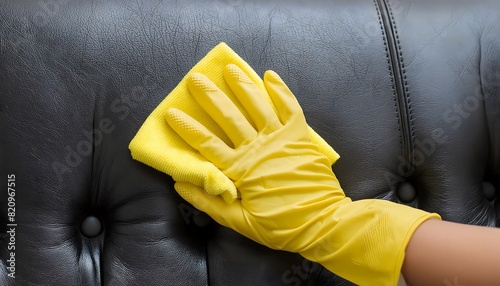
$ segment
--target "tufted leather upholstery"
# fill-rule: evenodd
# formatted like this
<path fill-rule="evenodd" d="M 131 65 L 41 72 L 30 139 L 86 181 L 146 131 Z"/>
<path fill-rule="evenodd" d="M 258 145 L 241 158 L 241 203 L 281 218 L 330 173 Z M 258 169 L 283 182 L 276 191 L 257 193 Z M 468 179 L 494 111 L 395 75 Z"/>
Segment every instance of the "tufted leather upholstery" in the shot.
<path fill-rule="evenodd" d="M 273 68 L 284 78 L 301 102 L 310 125 L 343 156 L 333 168 L 349 196 L 354 199 L 381 198 L 440 213 L 445 220 L 499 227 L 499 207 L 496 198 L 500 182 L 500 1 L 430 0 L 287 0 L 170 0 L 99 1 L 69 0 L 9 0 L 0 2 L 0 215 L 0 285 L 351 285 L 327 271 L 295 254 L 266 249 L 217 224 L 188 205 L 174 192 L 171 178 L 131 159 L 127 145 L 147 116 L 182 77 L 212 47 L 224 40 L 260 73 Z M 9 197 L 15 198 L 15 216 L 10 223 L 8 205 Z M 11 252 L 15 253 L 15 278 L 8 277 L 12 265 Z"/>

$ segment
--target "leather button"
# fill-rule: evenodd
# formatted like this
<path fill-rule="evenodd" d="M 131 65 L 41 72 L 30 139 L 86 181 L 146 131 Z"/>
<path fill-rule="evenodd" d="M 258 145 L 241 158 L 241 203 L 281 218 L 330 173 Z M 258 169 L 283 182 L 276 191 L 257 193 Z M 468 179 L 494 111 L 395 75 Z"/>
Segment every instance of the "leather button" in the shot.
<path fill-rule="evenodd" d="M 403 182 L 397 187 L 396 194 L 400 201 L 407 203 L 408 203 L 416 199 L 417 194 L 415 189 L 411 183 L 407 182 Z"/>
<path fill-rule="evenodd" d="M 486 197 L 488 201 L 492 201 L 495 199 L 496 195 L 496 189 L 494 185 L 490 182 L 483 182 L 482 184 L 482 188 L 484 196 Z"/>
<path fill-rule="evenodd" d="M 96 236 L 101 232 L 102 228 L 102 224 L 100 220 L 96 217 L 91 215 L 87 217 L 81 222 L 81 226 L 80 226 L 82 234 L 87 237 L 91 238 Z"/>

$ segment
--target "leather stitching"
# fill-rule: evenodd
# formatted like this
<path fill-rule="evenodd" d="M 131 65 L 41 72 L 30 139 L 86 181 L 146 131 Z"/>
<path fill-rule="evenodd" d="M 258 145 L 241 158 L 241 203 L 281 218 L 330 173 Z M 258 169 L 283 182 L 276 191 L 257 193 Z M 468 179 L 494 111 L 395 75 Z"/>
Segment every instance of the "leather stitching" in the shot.
<path fill-rule="evenodd" d="M 386 55 L 387 68 L 389 73 L 392 86 L 393 96 L 394 102 L 394 106 L 396 110 L 396 114 L 399 125 L 398 132 L 399 130 L 400 145 L 403 145 L 403 141 L 402 136 L 400 119 L 399 117 L 398 106 L 396 98 L 396 92 L 394 86 L 394 78 L 391 66 L 390 54 L 386 37 L 386 33 L 383 22 L 379 5 L 377 2 L 377 0 L 373 0 L 376 10 L 382 35 L 382 38 L 385 49 Z"/>
<path fill-rule="evenodd" d="M 374 0 L 381 27 L 391 79 L 396 110 L 399 122 L 400 143 L 402 148 L 402 156 L 408 171 L 400 175 L 405 177 L 410 176 L 414 166 L 414 126 L 411 108 L 411 102 L 409 98 L 409 91 L 403 59 L 402 50 L 398 32 L 396 27 L 396 23 L 392 9 L 388 2 L 384 0 Z"/>
<path fill-rule="evenodd" d="M 404 90 L 404 94 L 402 94 L 403 98 L 406 102 L 407 111 L 408 111 L 410 137 L 411 143 L 411 153 L 412 157 L 413 157 L 414 153 L 414 145 L 415 147 L 414 122 L 411 101 L 406 72 L 406 68 L 403 60 L 403 56 L 402 47 L 400 41 L 398 30 L 391 5 L 390 1 L 386 1 L 387 6 L 388 10 L 391 20 L 396 42 L 397 51 L 399 56 L 397 58 L 399 64 L 401 68 L 400 70 L 402 77 L 402 82 Z M 412 163 L 414 158 L 410 158 Z"/>

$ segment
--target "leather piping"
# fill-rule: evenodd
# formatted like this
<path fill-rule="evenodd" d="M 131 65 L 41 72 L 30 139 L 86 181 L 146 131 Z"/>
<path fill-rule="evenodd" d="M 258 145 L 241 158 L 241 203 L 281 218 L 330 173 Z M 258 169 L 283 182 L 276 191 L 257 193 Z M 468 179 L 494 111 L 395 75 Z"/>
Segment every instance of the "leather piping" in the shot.
<path fill-rule="evenodd" d="M 408 90 L 406 82 L 405 68 L 398 34 L 394 18 L 391 7 L 388 1 L 384 0 L 374 0 L 378 13 L 387 53 L 387 58 L 392 81 L 396 108 L 400 126 L 402 151 L 403 158 L 407 165 L 408 170 L 413 169 L 414 163 L 414 138 L 412 121 L 411 108 Z M 410 175 L 408 174 L 400 174 L 403 175 Z"/>

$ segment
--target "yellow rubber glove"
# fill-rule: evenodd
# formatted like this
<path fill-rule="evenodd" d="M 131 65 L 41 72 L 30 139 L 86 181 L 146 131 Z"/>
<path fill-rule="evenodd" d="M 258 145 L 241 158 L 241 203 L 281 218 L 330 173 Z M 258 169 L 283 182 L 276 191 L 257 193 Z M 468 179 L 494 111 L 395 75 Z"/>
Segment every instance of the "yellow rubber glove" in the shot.
<path fill-rule="evenodd" d="M 237 199 L 237 190 L 233 183 L 227 177 L 223 175 L 219 169 L 184 142 L 165 122 L 164 117 L 167 109 L 173 107 L 183 110 L 225 141 L 231 141 L 220 128 L 204 111 L 201 105 L 192 98 L 187 87 L 186 81 L 192 74 L 198 72 L 202 73 L 219 86 L 229 98 L 233 99 L 234 95 L 223 79 L 223 67 L 232 62 L 245 71 L 264 96 L 268 98 L 263 82 L 254 70 L 225 43 L 220 43 L 215 47 L 193 67 L 164 100 L 153 110 L 129 144 L 129 148 L 134 159 L 172 176 L 174 180 L 188 182 L 204 188 L 207 192 L 213 195 L 221 195 L 229 203 Z M 331 165 L 339 158 L 338 154 L 313 130 L 309 128 L 312 139 L 322 153 L 328 156 Z"/>
<path fill-rule="evenodd" d="M 233 65 L 228 65 L 224 71 L 224 78 L 250 117 L 246 118 L 218 87 L 202 74 L 197 73 L 188 78 L 188 87 L 195 98 L 232 141 L 229 145 L 193 118 L 178 109 L 172 108 L 167 111 L 166 118 L 169 124 L 180 136 L 203 156 L 216 165 L 237 187 L 241 195 L 240 199 L 229 205 L 219 196 L 208 195 L 202 188 L 184 182 L 178 182 L 174 185 L 178 193 L 195 207 L 205 212 L 221 224 L 230 228 L 255 241 L 271 248 L 300 253 L 305 258 L 319 263 L 338 275 L 360 285 L 396 285 L 400 274 L 406 246 L 414 230 L 425 220 L 438 215 L 387 201 L 372 199 L 353 202 L 345 196 L 331 168 L 328 160 L 312 141 L 302 110 L 294 96 L 277 74 L 271 71 L 265 72 L 264 83 L 274 105 L 274 109 L 243 71 Z"/>

